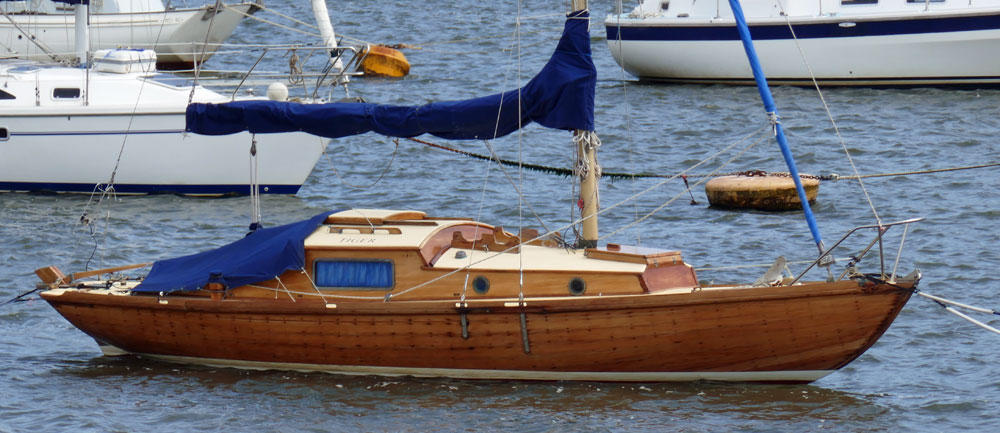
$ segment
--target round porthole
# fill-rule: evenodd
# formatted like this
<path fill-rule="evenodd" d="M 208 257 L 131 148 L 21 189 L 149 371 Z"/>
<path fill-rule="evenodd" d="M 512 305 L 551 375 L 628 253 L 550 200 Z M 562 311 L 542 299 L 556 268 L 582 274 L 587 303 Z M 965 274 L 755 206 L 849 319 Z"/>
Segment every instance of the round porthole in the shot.
<path fill-rule="evenodd" d="M 490 286 L 489 280 L 485 277 L 480 275 L 476 277 L 473 281 L 473 288 L 476 293 L 482 295 L 486 294 L 489 290 Z"/>
<path fill-rule="evenodd" d="M 568 285 L 569 292 L 571 295 L 578 296 L 583 294 L 586 290 L 586 282 L 581 278 L 578 277 L 571 279 Z"/>

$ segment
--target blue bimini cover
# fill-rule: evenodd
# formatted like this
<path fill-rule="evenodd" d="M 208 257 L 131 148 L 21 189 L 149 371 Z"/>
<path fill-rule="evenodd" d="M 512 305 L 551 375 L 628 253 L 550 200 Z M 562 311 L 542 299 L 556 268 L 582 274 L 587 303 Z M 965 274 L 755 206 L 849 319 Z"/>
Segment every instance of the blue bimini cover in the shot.
<path fill-rule="evenodd" d="M 594 130 L 596 69 L 592 61 L 589 34 L 589 12 L 579 11 L 569 15 L 564 27 L 564 32 L 552 56 L 540 72 L 520 89 L 469 100 L 431 103 L 420 106 L 396 106 L 360 103 L 303 104 L 291 102 L 263 101 L 243 101 L 219 104 L 190 103 L 186 115 L 186 131 L 206 135 L 221 135 L 247 131 L 254 133 L 270 133 L 302 131 L 319 136 L 335 138 L 372 132 L 395 137 L 413 137 L 427 133 L 446 139 L 489 139 L 504 136 L 532 122 L 550 128 L 568 130 Z"/>
<path fill-rule="evenodd" d="M 223 283 L 228 288 L 269 280 L 288 270 L 302 269 L 304 265 L 304 240 L 333 212 L 325 212 L 307 220 L 271 228 L 256 230 L 240 240 L 216 249 L 192 255 L 155 262 L 149 274 L 133 291 L 140 292 L 196 291 L 210 281 Z"/>

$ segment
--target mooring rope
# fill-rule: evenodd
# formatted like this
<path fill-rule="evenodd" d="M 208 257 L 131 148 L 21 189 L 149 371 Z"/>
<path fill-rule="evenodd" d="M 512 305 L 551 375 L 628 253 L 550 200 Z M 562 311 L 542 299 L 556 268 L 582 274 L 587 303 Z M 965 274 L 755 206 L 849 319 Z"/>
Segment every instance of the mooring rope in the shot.
<path fill-rule="evenodd" d="M 434 148 L 481 160 L 494 161 L 499 164 L 507 166 L 522 167 L 528 170 L 567 177 L 575 175 L 572 169 L 525 163 L 462 150 L 416 138 L 407 138 L 410 140 Z M 967 166 L 899 172 L 844 176 L 834 173 L 826 175 L 819 175 L 801 174 L 799 178 L 826 181 L 830 181 L 899 176 L 915 175 L 996 167 L 1000 166 L 1000 162 Z M 779 172 L 768 172 L 760 170 L 744 170 L 721 173 L 683 174 L 687 178 L 696 178 L 730 176 L 755 176 L 788 177 L 789 173 Z M 653 178 L 670 179 L 680 177 L 680 174 L 629 173 L 604 171 L 601 178 L 612 181 Z"/>
<path fill-rule="evenodd" d="M 834 174 L 819 177 L 820 180 L 834 180 L 845 179 L 868 178 L 881 177 L 900 176 L 926 174 L 973 169 L 986 168 L 1000 166 L 1000 162 L 977 165 L 925 170 L 887 173 L 863 175 L 841 176 Z"/>
<path fill-rule="evenodd" d="M 34 293 L 44 288 L 42 287 L 36 287 L 36 288 L 21 294 L 0 304 L 1 305 L 6 305 L 15 302 L 19 302 L 30 301 L 35 298 L 24 298 L 27 296 Z"/>
<path fill-rule="evenodd" d="M 953 307 L 961 308 L 976 312 L 990 314 L 1000 316 L 1000 312 L 995 309 L 989 309 L 970 305 L 954 301 L 927 293 L 915 287 L 911 288 L 907 288 L 900 286 L 870 275 L 863 275 L 864 278 L 877 283 L 886 284 L 901 290 L 910 291 L 917 295 L 931 300 L 949 312 L 986 330 L 1000 335 L 1000 330 L 957 310 Z"/>
<path fill-rule="evenodd" d="M 995 309 L 989 309 L 968 305 L 926 293 L 918 289 L 913 289 L 914 293 L 918 295 L 933 301 L 942 307 L 947 311 L 959 317 L 993 333 L 1000 334 L 1000 330 L 981 321 L 975 319 L 957 310 L 952 307 L 957 307 L 977 312 L 1000 316 L 1000 312 Z"/>

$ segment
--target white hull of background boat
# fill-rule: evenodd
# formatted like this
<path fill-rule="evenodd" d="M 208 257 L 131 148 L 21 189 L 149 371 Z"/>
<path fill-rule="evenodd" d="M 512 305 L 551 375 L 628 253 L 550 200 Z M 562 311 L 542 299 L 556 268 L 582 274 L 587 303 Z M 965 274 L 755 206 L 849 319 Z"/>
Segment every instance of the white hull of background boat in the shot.
<path fill-rule="evenodd" d="M 775 8 L 753 7 L 749 1 L 747 13 L 752 35 L 768 81 L 774 84 L 811 84 L 811 76 L 826 85 L 967 85 L 1000 84 L 1000 2 L 993 7 L 975 9 L 933 10 L 944 6 L 933 2 L 931 11 L 923 12 L 924 5 L 907 4 L 898 0 L 902 9 L 896 12 L 889 10 L 891 5 L 863 7 L 839 5 L 838 13 L 807 16 L 789 14 L 788 18 L 773 15 Z M 605 21 L 611 54 L 625 70 L 641 79 L 693 83 L 754 84 L 732 16 L 704 17 L 692 11 L 687 17 L 676 17 L 682 2 L 654 17 L 611 16 Z M 787 26 L 790 21 L 798 41 L 792 39 Z"/>
<path fill-rule="evenodd" d="M 193 9 L 127 13 L 96 13 L 91 16 L 90 29 L 90 47 L 95 50 L 124 47 L 156 50 L 160 67 L 181 68 L 190 68 L 196 58 L 209 59 L 218 49 L 220 44 L 227 39 L 246 15 L 254 12 L 256 6 L 250 3 L 227 5 L 212 19 L 214 8 L 209 6 Z M 31 35 L 51 52 L 66 57 L 73 57 L 75 40 L 74 28 L 75 20 L 73 14 L 10 14 L 0 20 L 0 48 L 3 56 L 45 61 L 53 59 L 24 33 Z"/>
<path fill-rule="evenodd" d="M 206 136 L 184 133 L 184 112 L 139 114 L 99 113 L 89 111 L 85 113 L 20 116 L 0 115 L 0 121 L 9 131 L 9 139 L 0 142 L 0 191 L 25 191 L 92 192 L 97 184 L 107 184 L 114 172 L 114 188 L 117 193 L 175 193 L 193 195 L 249 194 L 251 136 L 247 133 L 223 136 Z M 324 140 L 300 132 L 289 134 L 256 136 L 260 193 L 295 194 L 307 178 L 323 151 Z"/>
<path fill-rule="evenodd" d="M 252 170 L 256 167 L 260 193 L 294 194 L 307 178 L 324 149 L 325 139 L 295 132 L 257 137 L 257 156 L 255 165 L 250 158 L 251 138 L 249 133 L 226 136 L 185 134 L 185 111 L 189 102 L 224 102 L 232 99 L 200 86 L 174 86 L 169 76 L 155 73 L 155 55 L 148 51 L 121 50 L 95 53 L 93 68 L 89 70 L 11 59 L 0 62 L 0 78 L 6 85 L 0 89 L 0 191 L 93 192 L 97 185 L 113 181 L 116 193 L 174 193 L 200 195 L 250 194 Z"/>

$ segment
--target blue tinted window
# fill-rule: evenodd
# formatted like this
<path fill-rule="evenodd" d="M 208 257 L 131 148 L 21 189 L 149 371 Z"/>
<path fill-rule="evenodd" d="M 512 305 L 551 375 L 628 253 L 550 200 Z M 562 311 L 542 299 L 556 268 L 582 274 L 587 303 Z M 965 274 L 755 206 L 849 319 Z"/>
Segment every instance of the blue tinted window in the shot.
<path fill-rule="evenodd" d="M 369 289 L 391 289 L 394 285 L 394 266 L 392 261 L 324 260 L 314 262 L 314 274 L 316 285 L 322 288 L 346 288 Z"/>

